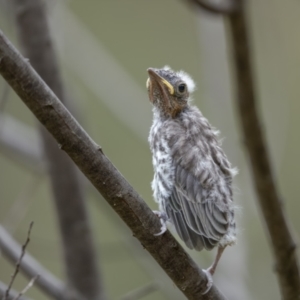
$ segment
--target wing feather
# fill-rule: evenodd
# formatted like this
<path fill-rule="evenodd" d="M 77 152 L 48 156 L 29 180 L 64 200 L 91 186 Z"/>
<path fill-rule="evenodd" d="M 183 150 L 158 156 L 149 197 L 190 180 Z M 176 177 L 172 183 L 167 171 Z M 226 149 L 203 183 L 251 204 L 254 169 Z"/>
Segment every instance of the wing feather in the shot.
<path fill-rule="evenodd" d="M 203 247 L 209 250 L 216 246 L 221 239 L 226 233 L 228 229 L 228 222 L 226 213 L 221 210 L 213 199 L 204 199 L 203 192 L 209 193 L 201 183 L 193 174 L 189 173 L 178 164 L 175 171 L 175 184 L 172 192 L 168 200 L 169 206 L 167 213 L 175 227 L 177 232 L 179 235 L 189 248 L 194 249 L 201 250 Z"/>
<path fill-rule="evenodd" d="M 184 221 L 184 217 L 182 211 L 176 211 L 171 208 L 171 206 L 167 206 L 166 208 L 166 212 L 169 217 L 174 225 L 176 230 L 176 231 L 180 237 L 190 249 L 195 249 L 199 251 L 203 249 L 204 244 L 203 238 L 193 231 Z"/>

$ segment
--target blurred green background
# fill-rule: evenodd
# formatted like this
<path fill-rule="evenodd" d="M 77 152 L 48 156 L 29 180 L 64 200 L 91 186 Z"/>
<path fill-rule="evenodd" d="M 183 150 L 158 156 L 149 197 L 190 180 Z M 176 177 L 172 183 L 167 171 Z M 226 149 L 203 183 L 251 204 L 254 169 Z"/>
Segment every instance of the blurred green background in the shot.
<path fill-rule="evenodd" d="M 226 250 L 215 276 L 215 282 L 230 300 L 265 299 L 280 299 L 272 256 L 263 222 L 256 201 L 240 131 L 233 98 L 230 65 L 230 46 L 227 42 L 226 21 L 191 7 L 184 0 L 120 1 L 85 1 L 73 0 L 69 1 L 47 1 L 49 18 L 69 97 L 75 104 L 75 114 L 91 137 L 102 146 L 104 152 L 144 199 L 152 209 L 156 209 L 150 186 L 153 175 L 150 152 L 147 141 L 152 115 L 151 107 L 146 91 L 147 68 L 169 65 L 176 70 L 183 69 L 192 75 L 198 88 L 194 96 L 194 102 L 214 126 L 221 130 L 224 148 L 233 165 L 238 167 L 240 173 L 235 179 L 235 200 L 237 208 L 239 236 L 237 245 Z M 300 18 L 300 2 L 272 0 L 257 1 L 251 0 L 248 5 L 248 12 L 254 56 L 253 60 L 260 107 L 275 173 L 296 242 L 300 233 L 299 204 L 298 200 L 300 193 L 298 155 L 300 151 L 300 100 L 300 38 L 299 34 Z M 45 266 L 59 277 L 64 278 L 59 234 L 47 175 L 41 165 L 40 148 L 35 119 L 24 105 L 0 78 L 0 95 L 8 94 L 7 100 L 1 105 L 0 130 L 0 221 L 21 243 L 25 240 L 30 220 L 35 222 L 28 251 Z M 183 299 L 183 296 L 164 274 L 97 192 L 87 182 L 86 192 L 105 288 L 110 299 L 117 299 L 132 290 L 155 281 L 160 287 L 155 291 L 142 299 Z M 7 1 L 2 0 L 0 6 L 0 29 L 17 45 L 14 18 Z M 30 155 L 24 158 L 10 149 L 5 143 L 5 138 L 13 136 L 27 144 Z M 0 280 L 8 284 L 14 267 L 0 254 Z M 215 252 L 189 252 L 201 267 L 209 267 Z M 33 287 L 27 294 L 34 299 L 49 299 Z M 27 280 L 19 275 L 14 287 L 19 290 L 26 284 Z"/>

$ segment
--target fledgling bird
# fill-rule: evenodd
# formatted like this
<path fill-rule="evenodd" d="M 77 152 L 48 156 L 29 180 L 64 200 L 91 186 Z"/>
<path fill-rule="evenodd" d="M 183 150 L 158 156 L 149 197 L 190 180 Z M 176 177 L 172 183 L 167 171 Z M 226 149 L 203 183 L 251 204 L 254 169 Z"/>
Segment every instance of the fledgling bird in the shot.
<path fill-rule="evenodd" d="M 232 178 L 236 172 L 231 166 L 217 138 L 217 132 L 212 127 L 197 107 L 191 105 L 191 94 L 195 89 L 195 83 L 189 75 L 183 71 L 175 72 L 167 66 L 161 69 L 148 68 L 148 74 L 147 87 L 150 100 L 153 105 L 153 122 L 149 136 L 149 141 L 152 154 L 152 159 L 154 170 L 154 178 L 152 182 L 154 197 L 159 206 L 159 212 L 155 212 L 160 218 L 162 225 L 161 232 L 155 235 L 163 234 L 166 230 L 166 222 L 168 221 L 174 225 L 177 233 L 189 248 L 200 251 L 204 248 L 208 251 L 218 246 L 218 250 L 214 263 L 205 271 L 208 278 L 207 292 L 212 284 L 212 278 L 219 260 L 226 246 L 234 244 L 236 240 L 236 227 L 234 216 L 232 185 Z"/>

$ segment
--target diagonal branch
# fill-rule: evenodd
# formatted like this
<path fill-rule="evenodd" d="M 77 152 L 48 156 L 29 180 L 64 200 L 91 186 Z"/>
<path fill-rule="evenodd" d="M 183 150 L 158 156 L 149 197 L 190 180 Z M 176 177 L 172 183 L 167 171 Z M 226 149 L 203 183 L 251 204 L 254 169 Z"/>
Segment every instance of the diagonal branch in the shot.
<path fill-rule="evenodd" d="M 21 56 L 4 35 L 0 31 L 0 73 L 12 87 L 22 100 L 54 137 L 62 150 L 66 152 L 111 206 L 119 215 L 132 231 L 134 236 L 140 241 L 142 245 L 154 258 L 188 299 L 216 300 L 225 299 L 215 286 L 206 294 L 202 295 L 206 288 L 207 279 L 205 273 L 199 269 L 197 265 L 183 249 L 173 236 L 168 232 L 162 236 L 156 238 L 153 234 L 159 230 L 160 222 L 141 198 L 103 153 L 102 149 L 92 140 L 50 89 L 41 79 L 25 59 Z"/>
<path fill-rule="evenodd" d="M 258 197 L 258 203 L 261 208 L 271 241 L 272 249 L 274 253 L 276 265 L 275 269 L 279 280 L 282 298 L 286 300 L 298 299 L 300 296 L 300 279 L 298 262 L 296 252 L 296 245 L 294 241 L 286 218 L 282 199 L 277 188 L 270 160 L 261 120 L 256 106 L 257 98 L 254 83 L 251 56 L 251 52 L 248 34 L 248 30 L 244 5 L 238 13 L 229 16 L 229 27 L 232 40 L 233 59 L 236 79 L 236 99 L 239 112 L 243 135 L 248 153 L 250 158 L 253 180 Z"/>
<path fill-rule="evenodd" d="M 95 249 L 82 184 L 79 179 L 77 168 L 65 153 L 61 152 L 53 138 L 42 125 L 39 125 L 45 153 L 48 161 L 48 169 L 52 187 L 53 197 L 56 207 L 62 240 L 64 256 L 65 267 L 69 284 L 75 289 L 84 297 L 91 300 L 105 299 L 104 288 L 100 276 L 98 268 L 98 260 Z M 13 0 L 13 6 L 15 11 L 17 27 L 22 46 L 26 55 L 29 59 L 31 64 L 62 102 L 66 104 L 66 98 L 58 64 L 48 26 L 44 0 Z"/>

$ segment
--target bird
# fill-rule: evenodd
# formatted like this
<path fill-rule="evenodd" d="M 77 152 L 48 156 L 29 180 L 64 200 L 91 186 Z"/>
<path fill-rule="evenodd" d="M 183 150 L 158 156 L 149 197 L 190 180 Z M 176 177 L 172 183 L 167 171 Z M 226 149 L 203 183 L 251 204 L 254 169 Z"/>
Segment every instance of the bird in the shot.
<path fill-rule="evenodd" d="M 214 261 L 210 267 L 204 271 L 208 280 L 204 294 L 208 292 L 213 282 L 212 277 L 215 272 L 217 265 L 226 246 L 235 244 L 236 238 L 235 208 L 233 202 L 233 196 L 232 181 L 237 172 L 231 165 L 221 146 L 218 136 L 219 132 L 213 128 L 197 107 L 192 104 L 192 95 L 196 86 L 190 75 L 183 71 L 174 71 L 168 65 L 160 69 L 154 68 L 148 68 L 148 78 L 146 84 L 150 101 L 153 106 L 153 121 L 148 138 L 152 155 L 152 162 L 154 170 L 154 177 L 151 184 L 154 198 L 160 209 L 153 212 L 159 217 L 161 224 L 161 231 L 155 234 L 157 236 L 165 233 L 167 229 L 167 224 L 171 224 L 179 236 L 184 242 L 188 248 L 200 251 L 204 249 L 209 250 L 217 247 L 217 253 Z"/>

